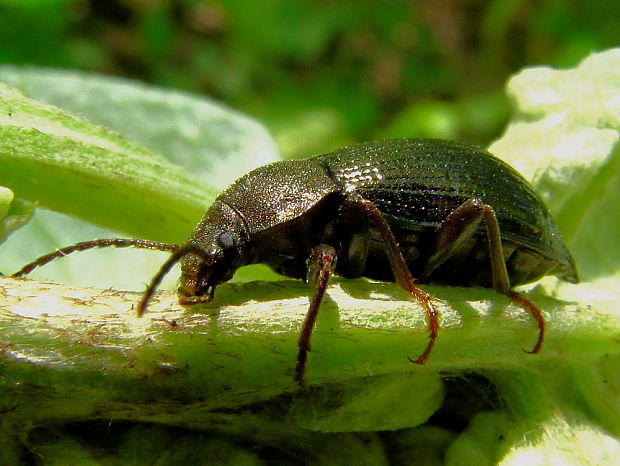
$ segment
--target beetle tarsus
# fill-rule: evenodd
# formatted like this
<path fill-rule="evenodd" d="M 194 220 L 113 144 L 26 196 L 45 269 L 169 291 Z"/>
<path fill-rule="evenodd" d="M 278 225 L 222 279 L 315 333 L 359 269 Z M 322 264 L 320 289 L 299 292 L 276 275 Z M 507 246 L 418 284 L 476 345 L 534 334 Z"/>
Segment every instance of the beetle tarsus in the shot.
<path fill-rule="evenodd" d="M 427 312 L 429 323 L 429 341 L 425 349 L 421 355 L 417 358 L 413 359 L 408 356 L 407 355 L 407 359 L 412 363 L 420 365 L 424 365 L 432 351 L 436 340 L 439 328 L 438 317 L 438 312 L 430 300 L 430 296 L 427 295 L 425 299 L 427 303 L 425 308 L 430 309 L 430 314 L 427 310 Z"/>
<path fill-rule="evenodd" d="M 539 329 L 538 339 L 532 350 L 524 350 L 525 353 L 530 354 L 535 354 L 539 352 L 543 344 L 545 333 L 545 322 L 540 309 L 531 301 L 521 294 L 510 289 L 506 294 L 513 302 L 522 308 L 529 311 L 536 321 Z"/>

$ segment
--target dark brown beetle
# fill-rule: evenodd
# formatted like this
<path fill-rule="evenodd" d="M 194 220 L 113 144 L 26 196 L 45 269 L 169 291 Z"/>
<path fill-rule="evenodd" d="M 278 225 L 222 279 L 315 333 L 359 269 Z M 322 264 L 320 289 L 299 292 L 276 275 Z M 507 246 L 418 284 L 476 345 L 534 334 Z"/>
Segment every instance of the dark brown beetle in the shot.
<path fill-rule="evenodd" d="M 531 282 L 545 275 L 556 275 L 571 282 L 578 282 L 575 265 L 561 238 L 558 228 L 541 200 L 526 181 L 511 167 L 481 149 L 450 141 L 429 139 L 402 139 L 360 144 L 304 160 L 277 162 L 254 170 L 239 179 L 217 197 L 185 245 L 176 246 L 135 239 L 97 240 L 73 245 L 38 259 L 15 274 L 21 276 L 53 259 L 77 250 L 106 246 L 130 246 L 174 251 L 147 288 L 138 307 L 138 314 L 142 315 L 164 275 L 180 260 L 182 273 L 178 290 L 180 304 L 187 305 L 211 301 L 217 286 L 231 279 L 238 267 L 262 262 L 284 276 L 305 279 L 315 287 L 299 339 L 295 380 L 304 387 L 306 362 L 313 326 L 332 272 L 349 278 L 363 277 L 396 282 L 413 296 L 426 310 L 430 334 L 428 345 L 414 363 L 423 364 L 431 352 L 439 329 L 438 314 L 429 296 L 414 283 L 414 275 L 421 282 L 438 282 L 451 285 L 491 287 L 531 312 L 539 326 L 538 340 L 530 353 L 538 353 L 543 342 L 545 327 L 541 311 L 530 301 L 510 287 Z"/>

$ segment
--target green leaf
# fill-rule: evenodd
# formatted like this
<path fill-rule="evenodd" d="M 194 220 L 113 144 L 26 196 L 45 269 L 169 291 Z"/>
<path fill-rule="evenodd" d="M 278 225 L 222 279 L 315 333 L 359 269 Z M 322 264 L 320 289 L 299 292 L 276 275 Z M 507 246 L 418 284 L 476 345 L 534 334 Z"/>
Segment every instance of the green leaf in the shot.
<path fill-rule="evenodd" d="M 22 113 L 33 119 L 41 107 L 40 125 L 57 124 L 45 134 L 30 130 L 32 122 L 27 119 L 20 122 L 14 104 L 4 99 L 0 105 L 4 109 L 1 130 L 20 133 L 2 141 L 9 156 L 0 154 L 0 180 L 6 180 L 6 186 L 20 186 L 18 203 L 25 198 L 36 198 L 41 206 L 79 216 L 91 223 L 85 223 L 55 212 L 38 210 L 30 224 L 9 239 L 0 258 L 0 267 L 5 273 L 12 272 L 36 257 L 62 246 L 99 237 L 120 236 L 136 236 L 178 243 L 184 241 L 216 194 L 227 184 L 250 168 L 278 159 L 275 143 L 260 124 L 237 112 L 205 98 L 145 85 L 126 80 L 79 72 L 0 65 L 0 81 L 7 81 L 35 98 L 87 117 L 91 121 L 116 130 L 118 134 L 94 125 L 80 118 L 20 96 L 16 101 L 24 107 Z M 161 255 L 143 251 L 123 251 L 122 255 L 110 250 L 90 252 L 54 263 L 34 273 L 34 277 L 59 280 L 76 284 L 138 290 L 152 275 L 162 260 Z M 100 146 L 106 137 L 129 148 L 126 152 L 116 152 Z M 62 134 L 61 129 L 72 122 L 79 122 L 81 130 L 68 137 Z M 90 133 L 106 135 L 101 139 L 89 138 Z M 165 159 L 181 165 L 183 169 L 169 163 Z M 134 167 L 132 177 L 127 170 Z M 92 222 L 107 228 L 95 227 Z"/>
<path fill-rule="evenodd" d="M 34 207 L 33 203 L 19 200 L 14 201 L 14 194 L 10 189 L 0 186 L 0 244 L 12 233 L 30 221 L 33 213 Z"/>
<path fill-rule="evenodd" d="M 0 82 L 0 184 L 12 189 L 20 198 L 39 202 L 41 206 L 134 234 L 139 234 L 159 240 L 174 241 L 179 239 L 179 232 L 189 232 L 211 198 L 199 184 L 163 158 L 109 130 L 91 124 L 84 120 L 28 98 L 16 90 Z"/>
<path fill-rule="evenodd" d="M 90 121 L 116 131 L 127 139 L 138 142 L 182 167 L 201 181 L 206 196 L 211 197 L 247 171 L 278 159 L 278 150 L 273 140 L 262 125 L 243 114 L 205 97 L 143 84 L 130 80 L 76 71 L 2 65 L 0 69 L 0 80 L 12 85 L 31 97 L 73 113 L 85 116 Z"/>
<path fill-rule="evenodd" d="M 509 161 L 534 183 L 555 215 L 576 260 L 583 284 L 571 285 L 545 279 L 539 288 L 564 300 L 579 302 L 581 311 L 572 325 L 583 330 L 591 323 L 599 327 L 613 347 L 587 357 L 585 353 L 593 340 L 586 331 L 582 342 L 564 353 L 554 365 L 542 364 L 537 370 L 496 371 L 492 376 L 502 391 L 510 419 L 499 412 L 488 415 L 489 419 L 474 420 L 462 438 L 478 445 L 495 437 L 496 456 L 491 456 L 492 460 L 504 460 L 507 465 L 522 462 L 544 464 L 557 461 L 578 464 L 608 464 L 620 452 L 620 409 L 618 388 L 620 379 L 617 369 L 620 328 L 605 319 L 617 320 L 620 297 L 620 220 L 617 207 L 620 203 L 620 152 L 618 143 L 620 124 L 620 48 L 591 55 L 574 69 L 562 70 L 541 67 L 523 70 L 509 82 L 508 91 L 515 103 L 516 113 L 504 136 L 491 147 L 492 151 Z M 496 416 L 504 416 L 500 440 L 494 427 Z M 464 448 L 459 459 L 470 458 L 471 448 Z M 558 316 L 557 326 L 568 319 Z M 481 448 L 489 453 L 489 444 Z"/>
<path fill-rule="evenodd" d="M 620 48 L 593 54 L 574 69 L 560 70 L 544 67 L 526 69 L 511 79 L 507 89 L 516 106 L 516 115 L 503 137 L 491 146 L 490 150 L 506 160 L 532 181 L 554 215 L 577 262 L 583 280 L 607 279 L 612 275 L 619 279 L 620 265 L 620 217 L 617 213 L 620 200 L 620 151 L 619 147 L 620 117 Z"/>

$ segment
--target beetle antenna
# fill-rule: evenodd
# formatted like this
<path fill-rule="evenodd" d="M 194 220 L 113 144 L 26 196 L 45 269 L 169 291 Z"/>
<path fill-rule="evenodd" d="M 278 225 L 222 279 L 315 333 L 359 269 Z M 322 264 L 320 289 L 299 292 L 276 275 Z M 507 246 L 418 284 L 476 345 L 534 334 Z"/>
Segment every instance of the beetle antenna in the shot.
<path fill-rule="evenodd" d="M 82 242 L 58 249 L 54 252 L 40 257 L 34 261 L 26 265 L 12 275 L 12 277 L 21 277 L 26 275 L 36 268 L 45 265 L 57 258 L 63 257 L 76 251 L 82 251 L 95 248 L 100 248 L 113 246 L 118 248 L 131 247 L 164 251 L 175 251 L 179 249 L 179 246 L 170 244 L 156 242 L 142 239 L 111 238 L 99 239 Z"/>
<path fill-rule="evenodd" d="M 166 274 L 171 270 L 173 266 L 185 256 L 189 254 L 195 254 L 206 259 L 206 256 L 204 250 L 198 246 L 193 244 L 188 244 L 177 248 L 176 248 L 171 256 L 165 261 L 156 275 L 155 275 L 142 296 L 137 309 L 137 316 L 141 317 L 145 312 L 149 302 Z"/>

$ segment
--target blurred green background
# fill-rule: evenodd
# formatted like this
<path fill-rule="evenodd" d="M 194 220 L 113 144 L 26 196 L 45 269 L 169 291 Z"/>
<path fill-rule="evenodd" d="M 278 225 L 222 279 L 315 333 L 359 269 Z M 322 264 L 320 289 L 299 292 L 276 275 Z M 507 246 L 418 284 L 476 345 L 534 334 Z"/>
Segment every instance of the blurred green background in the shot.
<path fill-rule="evenodd" d="M 590 52 L 620 44 L 620 2 L 605 0 L 576 1 L 476 0 L 361 1 L 309 0 L 0 0 L 0 62 L 80 69 L 123 76 L 211 96 L 258 118 L 271 130 L 285 156 L 308 155 L 360 140 L 388 137 L 448 137 L 485 145 L 500 134 L 511 110 L 502 90 L 509 75 L 528 65 L 572 66 Z"/>

